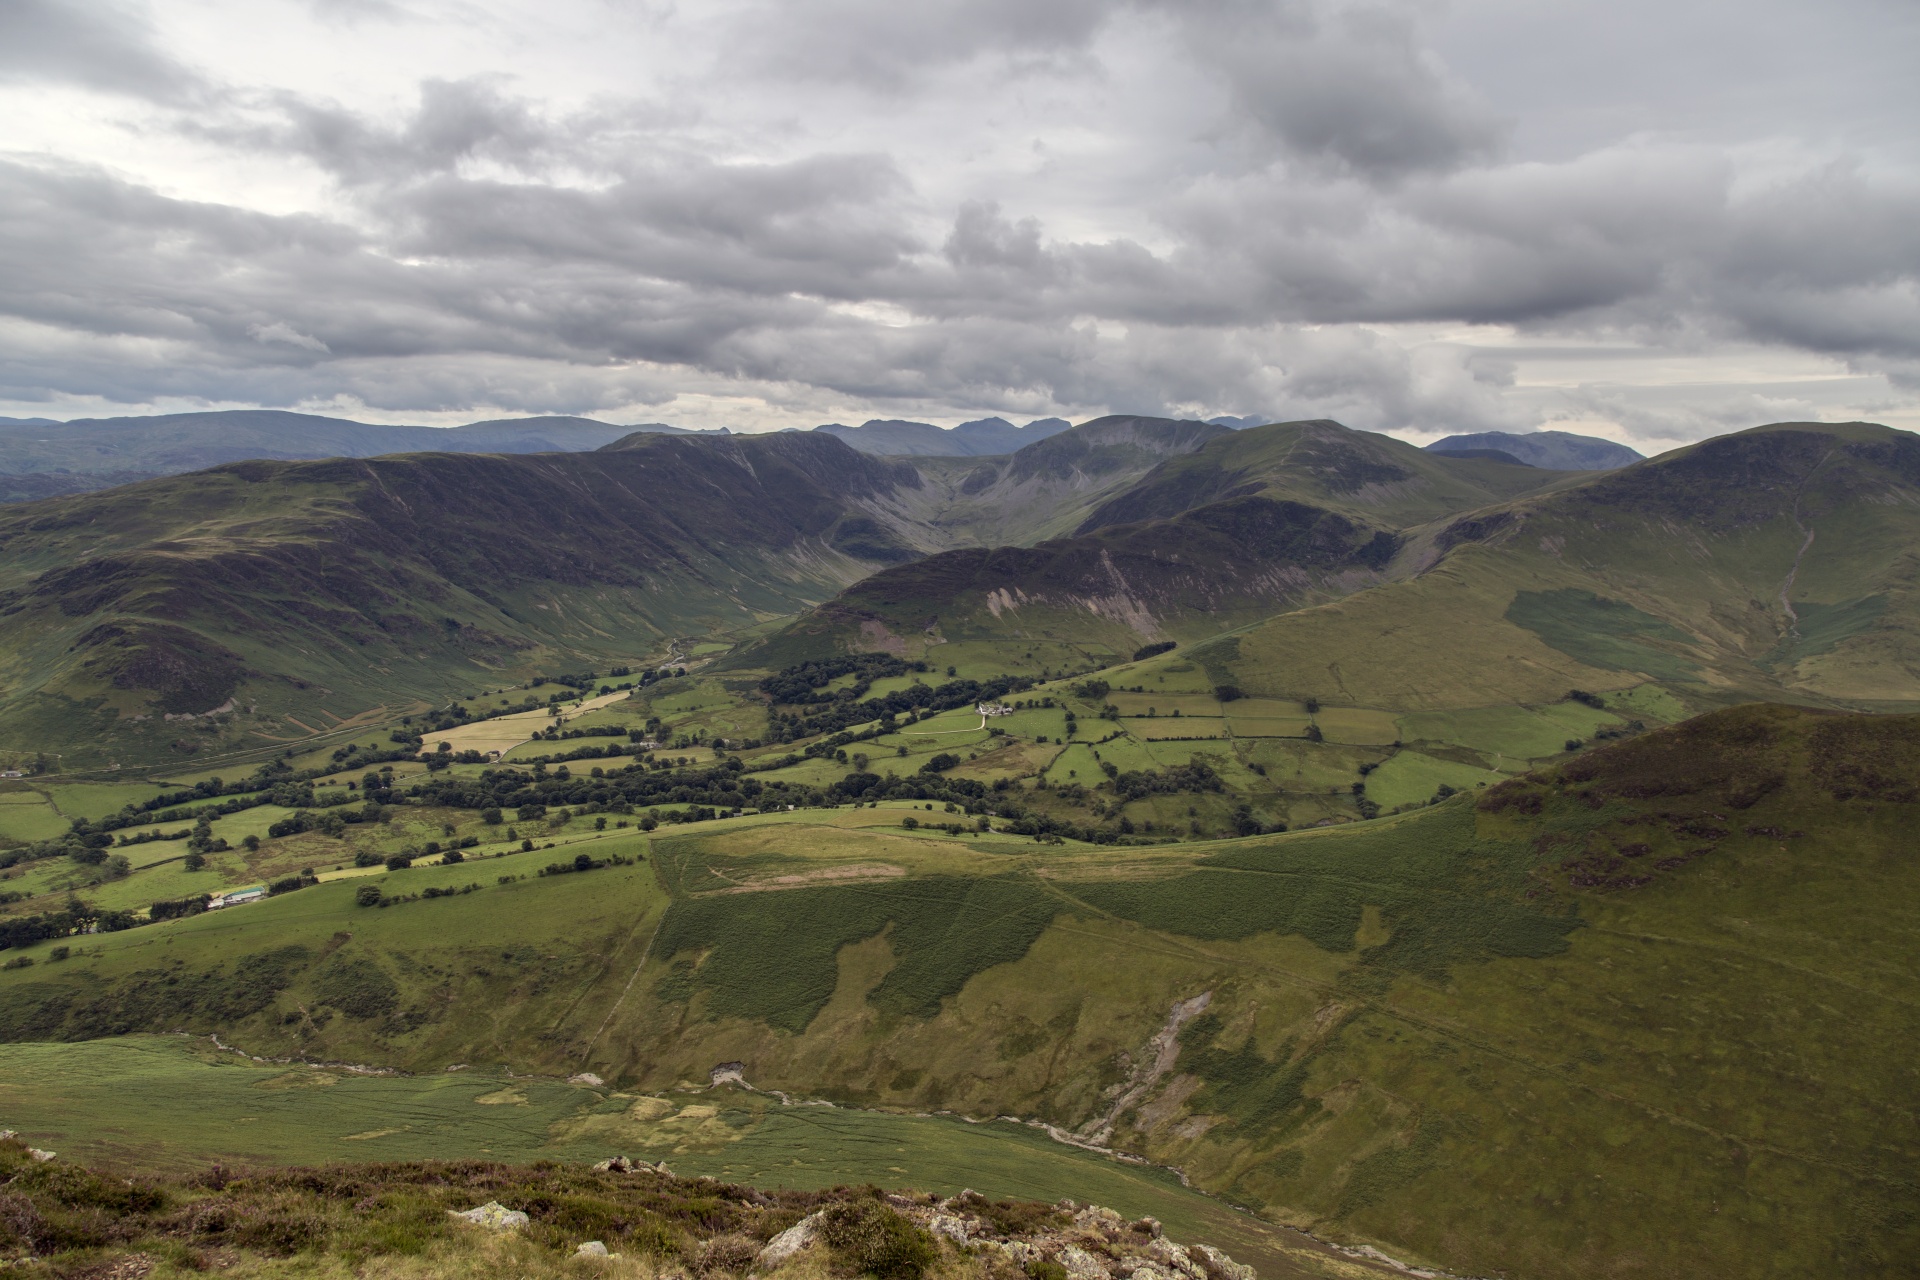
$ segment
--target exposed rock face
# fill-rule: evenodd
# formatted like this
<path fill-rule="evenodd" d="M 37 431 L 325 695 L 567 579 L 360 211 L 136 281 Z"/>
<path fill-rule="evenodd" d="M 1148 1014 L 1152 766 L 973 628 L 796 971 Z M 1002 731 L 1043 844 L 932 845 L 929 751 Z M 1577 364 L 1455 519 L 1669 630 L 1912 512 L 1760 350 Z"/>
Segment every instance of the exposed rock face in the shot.
<path fill-rule="evenodd" d="M 773 1268 L 790 1259 L 815 1241 L 823 1214 L 816 1212 L 774 1237 L 759 1254 L 758 1265 L 763 1269 Z"/>
<path fill-rule="evenodd" d="M 1211 1246 L 1184 1247 L 1163 1237 L 1160 1222 L 1150 1218 L 1130 1222 L 1111 1208 L 1063 1201 L 1054 1207 L 1053 1219 L 1016 1232 L 1003 1231 L 996 1224 L 996 1206 L 978 1193 L 966 1191 L 948 1200 L 931 1205 L 903 1196 L 887 1197 L 898 1211 L 928 1232 L 959 1244 L 996 1252 L 1024 1270 L 1043 1260 L 1059 1265 L 1071 1280 L 1257 1280 L 1254 1270 Z"/>
<path fill-rule="evenodd" d="M 496 1201 L 491 1201 L 478 1207 L 464 1211 L 448 1210 L 449 1216 L 468 1223 L 498 1230 L 511 1230 L 523 1227 L 530 1221 L 528 1215 L 522 1211 L 508 1209 Z"/>

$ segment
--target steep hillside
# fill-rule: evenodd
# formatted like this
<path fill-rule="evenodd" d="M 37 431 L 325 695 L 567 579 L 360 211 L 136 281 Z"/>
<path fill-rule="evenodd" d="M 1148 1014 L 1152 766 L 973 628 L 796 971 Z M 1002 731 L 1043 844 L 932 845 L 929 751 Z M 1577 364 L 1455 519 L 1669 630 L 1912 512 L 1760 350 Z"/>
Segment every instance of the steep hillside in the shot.
<path fill-rule="evenodd" d="M 1127 653 L 1149 642 L 1200 637 L 1304 602 L 1336 597 L 1378 581 L 1399 545 L 1394 535 L 1317 507 L 1241 497 L 1209 505 L 1175 520 L 1123 526 L 1032 546 L 950 551 L 875 573 L 799 619 L 783 632 L 730 658 L 727 665 L 780 665 L 852 647 L 933 658 L 934 647 L 958 642 L 1003 643 L 1047 639 Z"/>
<path fill-rule="evenodd" d="M 1097 644 L 1124 654 L 1151 640 L 1201 638 L 1288 609 L 1343 596 L 1384 580 L 1403 543 L 1403 527 L 1565 482 L 1566 477 L 1534 468 L 1431 455 L 1397 441 L 1324 422 L 1277 424 L 1245 430 L 1153 419 L 1110 418 L 1096 421 L 975 469 L 962 481 L 959 511 L 975 521 L 1002 509 L 1046 516 L 1050 534 L 1075 530 L 1026 549 L 955 551 L 883 572 L 798 621 L 786 633 L 729 659 L 732 665 L 783 665 L 806 657 L 883 643 L 919 652 L 926 644 L 1042 638 Z"/>
<path fill-rule="evenodd" d="M 1211 682 L 1267 698 L 1317 701 L 1390 714 L 1555 703 L 1570 689 L 1625 690 L 1654 683 L 1696 708 L 1782 696 L 1827 705 L 1901 707 L 1920 700 L 1920 562 L 1920 437 L 1868 424 L 1781 424 L 1723 437 L 1607 473 L 1555 473 L 1479 459 L 1455 459 L 1321 423 L 1266 426 L 1213 439 L 1099 501 L 1075 535 L 1017 553 L 956 552 L 893 568 L 855 586 L 730 663 L 777 666 L 835 651 L 1042 639 L 1095 643 L 1118 655 L 1163 638 L 1212 643 L 1116 673 L 1115 680 L 1157 682 L 1201 664 Z"/>
<path fill-rule="evenodd" d="M 1275 424 L 1220 434 L 1199 450 L 1164 462 L 1138 484 L 1102 503 L 1076 531 L 1084 533 L 1115 525 L 1165 519 L 1225 499 L 1254 497 L 1299 503 L 1329 510 L 1383 529 L 1395 530 L 1544 488 L 1562 477 L 1480 459 L 1456 459 L 1429 453 L 1383 435 L 1354 431 L 1329 420 Z"/>
<path fill-rule="evenodd" d="M 522 453 L 592 450 L 639 430 L 679 433 L 677 428 L 616 426 L 576 417 L 546 417 L 479 422 L 451 429 L 383 425 L 272 410 L 240 410 L 71 421 L 66 423 L 0 422 L 0 501 L 20 501 L 69 492 L 80 492 L 247 459 L 306 459 L 372 456 L 413 451 Z"/>
<path fill-rule="evenodd" d="M 1430 451 L 1454 455 L 1487 451 L 1505 453 L 1528 465 L 1559 470 L 1588 470 L 1615 469 L 1642 460 L 1644 456 L 1629 447 L 1599 438 L 1558 431 L 1539 431 L 1530 433 L 1489 432 L 1449 436 L 1424 447 Z"/>
<path fill-rule="evenodd" d="M 1782 695 L 1819 704 L 1896 707 L 1920 700 L 1920 603 L 1914 596 L 1920 540 L 1920 437 L 1869 424 L 1778 424 L 1711 440 L 1562 489 L 1431 524 L 1412 534 L 1393 569 L 1402 579 L 1335 603 L 1270 619 L 1191 655 L 1250 691 L 1401 711 L 1464 708 L 1548 700 L 1570 687 L 1608 691 L 1655 680 L 1698 707 Z"/>
<path fill-rule="evenodd" d="M 1751 705 L 1583 754 L 1549 770 L 1373 823 L 1204 844 L 1063 847 L 996 830 L 960 835 L 908 824 L 909 808 L 765 812 L 660 830 L 590 832 L 560 853 L 484 842 L 462 862 L 336 879 L 258 903 L 159 924 L 26 945 L 0 974 L 0 1027 L 14 1039 L 76 1039 L 137 1030 L 209 1029 L 257 1054 L 387 1064 L 427 1073 L 458 1062 L 600 1076 L 627 1093 L 705 1081 L 723 1063 L 756 1086 L 858 1106 L 1032 1118 L 1076 1139 L 1179 1165 L 1197 1185 L 1332 1238 L 1472 1275 L 1904 1276 L 1920 1241 L 1909 1205 L 1920 1166 L 1910 1034 L 1920 930 L 1906 904 L 1920 891 L 1908 836 L 1920 804 L 1920 716 L 1870 717 Z M 637 774 L 614 767 L 601 778 L 544 776 L 542 797 L 588 812 Z M 282 856 L 325 864 L 326 837 L 305 833 Z"/>
<path fill-rule="evenodd" d="M 0 513 L 0 685 L 0 744 L 12 751 L 66 753 L 65 767 L 299 736 L 421 697 L 441 700 L 515 672 L 589 669 L 609 661 L 643 659 L 668 639 L 790 612 L 886 563 L 913 555 L 863 510 L 917 476 L 819 435 L 706 439 L 637 433 L 598 453 L 514 457 L 440 454 L 315 462 L 246 462 L 93 495 L 23 505 Z"/>
<path fill-rule="evenodd" d="M 901 535 L 929 551 L 969 545 L 979 547 L 1022 546 L 1066 534 L 1100 503 L 1132 486 L 1166 460 L 1194 452 L 1225 431 L 1207 424 L 1134 416 L 1108 416 L 1058 432 L 1002 457 L 913 460 L 926 483 L 918 490 L 901 490 L 897 495 Z"/>

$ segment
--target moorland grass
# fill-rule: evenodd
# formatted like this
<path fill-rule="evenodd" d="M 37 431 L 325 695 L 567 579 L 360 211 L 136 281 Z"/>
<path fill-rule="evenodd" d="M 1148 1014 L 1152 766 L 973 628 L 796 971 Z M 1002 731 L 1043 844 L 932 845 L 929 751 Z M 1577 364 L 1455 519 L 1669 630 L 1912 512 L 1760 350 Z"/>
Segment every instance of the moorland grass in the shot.
<path fill-rule="evenodd" d="M 1427 802 L 1435 797 L 1442 785 L 1460 791 L 1500 782 L 1506 775 L 1461 762 L 1439 759 L 1409 749 L 1394 753 L 1366 776 L 1366 796 L 1384 809 Z"/>
<path fill-rule="evenodd" d="M 816 888 L 677 901 L 668 908 L 653 950 L 662 960 L 690 952 L 704 956 L 692 975 L 692 986 L 706 993 L 710 1015 L 750 1019 L 795 1032 L 803 1031 L 832 996 L 838 980 L 837 956 L 842 947 L 885 932 L 896 963 L 870 996 L 877 1007 L 924 1019 L 938 1013 L 942 1000 L 958 992 L 973 975 L 991 966 L 1019 959 L 1051 921 L 1060 904 L 1025 879 L 928 876 L 902 883 L 843 888 Z"/>

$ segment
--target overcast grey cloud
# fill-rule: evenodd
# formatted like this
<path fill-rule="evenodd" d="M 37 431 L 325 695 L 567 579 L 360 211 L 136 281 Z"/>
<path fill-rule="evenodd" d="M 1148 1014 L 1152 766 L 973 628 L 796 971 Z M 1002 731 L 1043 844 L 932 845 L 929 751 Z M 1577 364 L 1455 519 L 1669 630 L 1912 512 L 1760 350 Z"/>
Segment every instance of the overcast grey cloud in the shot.
<path fill-rule="evenodd" d="M 1494 1 L 1322 0 L 807 2 L 318 4 L 181 0 L 146 9 L 44 0 L 0 0 L 0 106 L 16 122 L 0 170 L 0 415 L 264 404 L 432 422 L 515 412 L 578 412 L 757 430 L 872 415 L 952 422 L 990 412 L 1084 416 L 1108 410 L 1322 416 L 1409 436 L 1558 425 L 1662 444 L 1781 416 L 1865 416 L 1920 427 L 1920 163 L 1886 122 L 1920 106 L 1911 78 L 1886 74 L 1885 44 L 1920 34 L 1911 10 L 1873 0 L 1839 0 L 1795 72 L 1808 112 L 1759 106 L 1747 76 L 1792 62 L 1759 35 L 1775 5 L 1789 35 L 1801 19 L 1783 0 L 1754 0 L 1729 60 L 1697 23 L 1672 24 L 1696 56 L 1627 63 L 1610 23 L 1647 20 L 1641 5 L 1562 0 L 1556 21 Z M 1612 75 L 1644 102 L 1613 105 L 1598 84 Z"/>
<path fill-rule="evenodd" d="M 196 77 L 157 48 L 153 29 L 142 13 L 103 1 L 71 3 L 66 0 L 7 0 L 0 4 L 0 81 L 43 85 L 70 83 L 109 93 L 174 99 L 195 87 Z"/>

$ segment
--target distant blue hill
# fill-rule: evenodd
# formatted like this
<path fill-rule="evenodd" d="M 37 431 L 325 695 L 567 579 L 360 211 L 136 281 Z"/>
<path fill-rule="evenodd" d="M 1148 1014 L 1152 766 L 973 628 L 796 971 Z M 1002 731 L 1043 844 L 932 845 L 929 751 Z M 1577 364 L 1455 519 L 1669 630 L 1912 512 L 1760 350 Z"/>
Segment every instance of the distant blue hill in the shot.
<path fill-rule="evenodd" d="M 377 424 L 276 410 L 232 410 L 70 420 L 0 418 L 0 502 L 25 500 L 96 489 L 248 459 L 300 460 L 333 457 L 363 457 L 412 452 L 504 453 L 576 452 L 593 450 L 638 431 L 699 435 L 663 424 L 615 425 L 580 417 L 552 416 L 483 421 L 452 428 Z"/>
<path fill-rule="evenodd" d="M 1533 467 L 1555 470 L 1607 470 L 1620 468 L 1642 460 L 1645 456 L 1626 446 L 1600 438 L 1557 431 L 1541 431 L 1532 433 L 1485 432 L 1450 436 L 1426 446 L 1428 451 L 1450 454 L 1500 452 Z"/>

